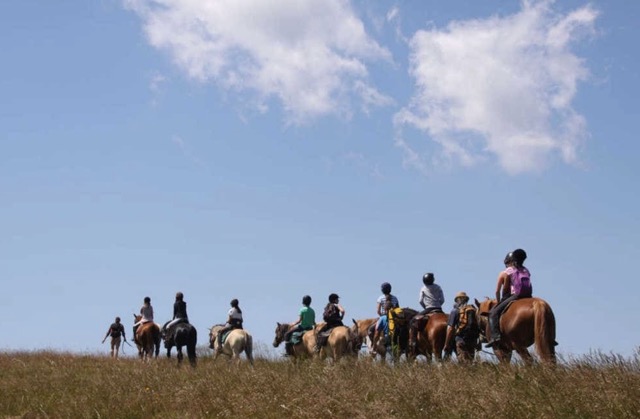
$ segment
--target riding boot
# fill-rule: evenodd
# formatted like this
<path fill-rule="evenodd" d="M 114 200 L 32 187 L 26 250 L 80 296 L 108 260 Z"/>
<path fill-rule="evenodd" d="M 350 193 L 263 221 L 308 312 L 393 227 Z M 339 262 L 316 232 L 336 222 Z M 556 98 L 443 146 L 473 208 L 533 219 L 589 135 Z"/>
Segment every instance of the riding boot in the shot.
<path fill-rule="evenodd" d="M 293 344 L 290 342 L 286 342 L 285 345 L 285 352 L 287 356 L 292 356 L 294 355 L 293 350 Z"/>
<path fill-rule="evenodd" d="M 484 346 L 490 348 L 495 346 L 501 340 L 501 336 L 499 328 L 499 318 L 495 321 L 491 316 L 489 319 L 489 326 L 490 336 L 488 336 L 488 343 Z"/>

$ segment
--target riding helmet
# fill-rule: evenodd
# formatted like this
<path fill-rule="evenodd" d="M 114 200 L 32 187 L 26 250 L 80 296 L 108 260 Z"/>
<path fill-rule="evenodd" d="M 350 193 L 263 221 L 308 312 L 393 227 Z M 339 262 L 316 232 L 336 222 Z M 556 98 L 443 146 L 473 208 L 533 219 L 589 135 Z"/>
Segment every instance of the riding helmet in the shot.
<path fill-rule="evenodd" d="M 513 260 L 521 264 L 524 262 L 527 257 L 527 256 L 526 252 L 522 249 L 519 248 L 510 253 L 512 253 Z"/>
<path fill-rule="evenodd" d="M 330 294 L 328 299 L 331 304 L 339 299 L 339 296 L 337 294 L 333 293 L 331 294 Z"/>
<path fill-rule="evenodd" d="M 381 290 L 383 294 L 390 294 L 392 289 L 391 284 L 387 282 L 384 282 L 381 286 Z"/>
<path fill-rule="evenodd" d="M 302 304 L 307 306 L 310 305 L 312 300 L 310 296 L 309 295 L 305 295 L 302 300 Z"/>
<path fill-rule="evenodd" d="M 504 261 L 504 265 L 507 266 L 513 263 L 514 259 L 513 252 L 510 252 L 505 256 Z"/>
<path fill-rule="evenodd" d="M 423 283 L 426 285 L 430 285 L 434 283 L 435 279 L 434 274 L 432 273 L 425 273 L 423 277 Z"/>

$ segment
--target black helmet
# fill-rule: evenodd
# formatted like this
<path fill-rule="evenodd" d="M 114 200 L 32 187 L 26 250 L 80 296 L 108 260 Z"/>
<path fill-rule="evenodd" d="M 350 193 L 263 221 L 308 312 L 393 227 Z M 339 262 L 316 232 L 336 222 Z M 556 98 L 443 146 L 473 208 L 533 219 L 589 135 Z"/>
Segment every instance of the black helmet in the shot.
<path fill-rule="evenodd" d="M 328 299 L 330 303 L 332 303 L 339 299 L 339 296 L 337 294 L 333 293 L 331 294 L 330 294 Z"/>
<path fill-rule="evenodd" d="M 504 261 L 505 266 L 507 266 L 513 263 L 514 259 L 513 252 L 510 252 L 505 256 Z"/>
<path fill-rule="evenodd" d="M 239 304 L 239 303 L 238 299 L 232 299 L 230 303 L 230 304 L 232 307 L 236 307 L 237 308 Z"/>
<path fill-rule="evenodd" d="M 305 305 L 310 305 L 312 300 L 310 296 L 309 295 L 305 295 L 302 300 L 302 304 Z"/>
<path fill-rule="evenodd" d="M 390 294 L 392 289 L 391 284 L 387 282 L 383 282 L 381 286 L 381 290 L 383 294 Z"/>
<path fill-rule="evenodd" d="M 423 283 L 426 285 L 430 285 L 434 283 L 435 279 L 435 278 L 433 273 L 427 273 L 423 275 Z"/>
<path fill-rule="evenodd" d="M 144 303 L 150 303 L 151 301 L 150 296 L 149 298 L 148 296 L 144 298 Z"/>
<path fill-rule="evenodd" d="M 177 292 L 176 295 L 176 300 L 182 301 L 184 297 L 183 293 L 181 292 Z"/>
<path fill-rule="evenodd" d="M 522 249 L 519 248 L 511 252 L 514 261 L 520 264 L 524 262 L 527 257 L 527 256 L 526 252 Z"/>

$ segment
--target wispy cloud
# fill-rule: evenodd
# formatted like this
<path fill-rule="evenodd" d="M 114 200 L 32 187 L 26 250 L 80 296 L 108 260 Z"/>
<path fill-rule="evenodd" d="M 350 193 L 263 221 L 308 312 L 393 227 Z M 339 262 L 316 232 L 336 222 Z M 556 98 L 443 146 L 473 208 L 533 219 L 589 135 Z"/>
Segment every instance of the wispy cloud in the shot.
<path fill-rule="evenodd" d="M 442 30 L 420 30 L 411 39 L 410 75 L 414 78 L 416 90 L 409 104 L 395 115 L 394 120 L 398 133 L 395 144 L 405 151 L 405 163 L 425 171 L 429 164 L 413 140 L 410 144 L 403 132 L 406 127 L 416 128 L 439 146 L 441 153 L 439 158 L 468 166 L 489 158 L 496 158 L 503 169 L 512 174 L 541 170 L 553 156 L 559 155 L 567 163 L 576 163 L 580 145 L 586 134 L 586 122 L 571 106 L 579 82 L 589 77 L 584 62 L 571 51 L 572 45 L 585 34 L 592 34 L 598 12 L 588 5 L 563 15 L 553 12 L 552 1 L 523 1 L 521 12 L 508 16 L 452 22 Z"/>
<path fill-rule="evenodd" d="M 370 105 L 387 103 L 368 81 L 367 62 L 391 59 L 389 51 L 378 44 L 365 31 L 363 22 L 358 18 L 347 2 L 340 0 L 223 0 L 215 1 L 189 0 L 123 0 L 126 7 L 135 12 L 141 17 L 150 44 L 159 49 L 167 50 L 177 64 L 190 77 L 202 82 L 211 82 L 240 94 L 250 94 L 255 106 L 264 108 L 272 98 L 277 98 L 284 108 L 288 123 L 299 124 L 326 114 L 349 115 L 354 101 L 364 97 Z"/>

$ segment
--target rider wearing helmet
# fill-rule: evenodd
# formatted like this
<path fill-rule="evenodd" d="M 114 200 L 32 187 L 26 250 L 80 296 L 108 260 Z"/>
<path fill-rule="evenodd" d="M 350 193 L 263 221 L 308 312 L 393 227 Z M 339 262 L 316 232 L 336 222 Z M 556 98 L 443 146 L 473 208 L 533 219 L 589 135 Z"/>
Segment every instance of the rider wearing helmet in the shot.
<path fill-rule="evenodd" d="M 390 283 L 385 282 L 381 284 L 381 289 L 382 295 L 378 297 L 376 312 L 379 317 L 378 321 L 374 325 L 373 331 L 368 331 L 373 343 L 377 341 L 380 332 L 384 333 L 385 338 L 389 335 L 388 313 L 388 309 L 399 308 L 399 302 L 396 296 L 392 295 L 391 292 L 392 288 Z"/>
<path fill-rule="evenodd" d="M 433 273 L 427 273 L 423 275 L 423 284 L 424 284 L 420 290 L 419 299 L 419 304 L 423 307 L 423 311 L 420 314 L 424 315 L 433 312 L 442 312 L 442 306 L 445 300 L 443 292 L 440 286 L 434 283 L 435 281 L 435 277 Z"/>
<path fill-rule="evenodd" d="M 182 292 L 177 292 L 175 298 L 173 309 L 173 319 L 169 322 L 163 326 L 163 330 L 171 333 L 171 328 L 175 325 L 182 322 L 189 323 L 187 312 L 186 302 L 184 300 L 184 296 Z"/>
<path fill-rule="evenodd" d="M 243 317 L 241 308 L 239 307 L 239 303 L 238 299 L 233 298 L 230 303 L 231 308 L 228 312 L 228 316 L 227 321 L 222 329 L 218 331 L 216 338 L 216 352 L 222 352 L 223 348 L 222 339 L 225 333 L 230 330 L 243 328 Z"/>
<path fill-rule="evenodd" d="M 315 319 L 315 311 L 310 306 L 312 300 L 309 295 L 305 295 L 302 299 L 303 307 L 299 311 L 299 317 L 297 321 L 291 324 L 288 332 L 286 333 L 284 338 L 285 342 L 285 349 L 287 354 L 290 355 L 293 353 L 292 349 L 293 345 L 291 341 L 291 337 L 294 332 L 300 332 L 312 330 L 316 324 Z"/>
<path fill-rule="evenodd" d="M 316 332 L 316 346 L 315 351 L 319 352 L 326 342 L 328 337 L 320 336 L 326 331 L 338 326 L 344 326 L 342 320 L 344 316 L 345 312 L 344 308 L 339 304 L 339 297 L 336 293 L 329 294 L 328 303 L 325 307 L 323 314 L 323 319 L 326 323 Z"/>
<path fill-rule="evenodd" d="M 486 346 L 491 347 L 495 346 L 501 340 L 500 331 L 500 317 L 508 304 L 515 300 L 532 296 L 532 288 L 530 279 L 531 275 L 529 270 L 522 264 L 527 257 L 526 252 L 522 249 L 516 249 L 506 255 L 504 262 L 506 269 L 499 274 L 496 287 L 496 299 L 499 303 L 491 309 L 489 313 L 489 323 L 490 333 L 489 340 Z"/>

